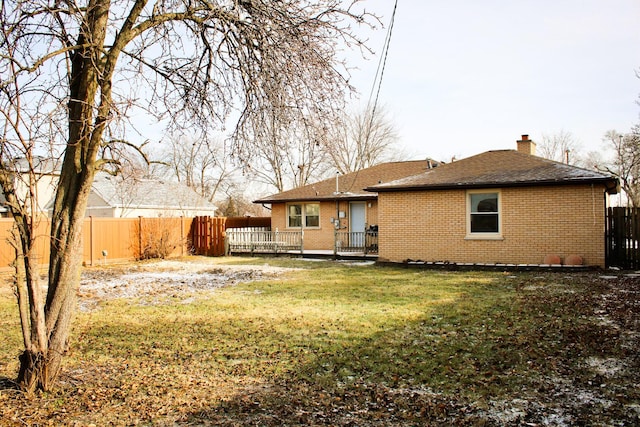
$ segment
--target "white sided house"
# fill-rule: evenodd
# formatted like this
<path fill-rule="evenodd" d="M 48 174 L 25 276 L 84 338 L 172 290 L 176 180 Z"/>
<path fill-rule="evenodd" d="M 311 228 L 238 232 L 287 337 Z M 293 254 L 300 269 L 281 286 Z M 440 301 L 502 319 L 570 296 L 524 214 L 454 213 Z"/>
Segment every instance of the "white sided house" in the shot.
<path fill-rule="evenodd" d="M 31 202 L 27 196 L 29 189 L 30 172 L 33 172 L 36 178 L 33 188 L 35 197 L 36 211 L 40 214 L 46 215 L 47 209 L 47 205 L 54 196 L 59 178 L 59 159 L 35 156 L 31 159 L 31 163 L 24 158 L 16 158 L 12 160 L 11 167 L 14 171 L 13 182 L 18 200 L 26 205 L 27 211 L 31 211 L 32 207 L 27 205 Z M 3 192 L 0 192 L 0 217 L 10 217 L 10 211 Z"/>
<path fill-rule="evenodd" d="M 103 173 L 97 173 L 89 198 L 85 216 L 100 218 L 175 217 L 215 216 L 216 207 L 184 184 L 153 179 L 124 178 Z"/>

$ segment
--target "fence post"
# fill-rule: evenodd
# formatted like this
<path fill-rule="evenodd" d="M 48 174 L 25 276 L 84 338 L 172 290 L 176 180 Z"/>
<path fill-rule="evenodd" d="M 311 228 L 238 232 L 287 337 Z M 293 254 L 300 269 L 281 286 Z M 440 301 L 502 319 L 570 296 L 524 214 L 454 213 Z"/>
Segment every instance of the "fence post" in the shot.
<path fill-rule="evenodd" d="M 139 221 L 139 225 L 138 223 L 139 229 L 139 251 L 138 258 L 141 259 L 143 254 L 143 238 L 142 233 L 143 235 L 142 222 L 142 216 L 140 216 L 138 217 Z"/>
<path fill-rule="evenodd" d="M 90 216 L 89 219 L 90 224 L 89 231 L 89 237 L 90 245 L 89 243 L 90 249 L 90 257 L 89 262 L 90 260 L 90 265 L 93 266 L 94 264 L 94 233 L 93 216 Z"/>
<path fill-rule="evenodd" d="M 207 250 L 206 255 L 208 256 L 212 256 L 214 248 L 213 249 L 214 243 L 214 228 L 213 221 L 214 223 L 214 218 L 207 216 L 207 243 L 206 241 Z"/>
<path fill-rule="evenodd" d="M 184 228 L 184 216 L 180 216 L 180 232 L 181 252 L 181 256 L 184 256 L 185 252 L 185 247 Z"/>
<path fill-rule="evenodd" d="M 300 251 L 302 255 L 304 252 L 304 229 L 302 229 L 301 232 L 300 247 Z"/>

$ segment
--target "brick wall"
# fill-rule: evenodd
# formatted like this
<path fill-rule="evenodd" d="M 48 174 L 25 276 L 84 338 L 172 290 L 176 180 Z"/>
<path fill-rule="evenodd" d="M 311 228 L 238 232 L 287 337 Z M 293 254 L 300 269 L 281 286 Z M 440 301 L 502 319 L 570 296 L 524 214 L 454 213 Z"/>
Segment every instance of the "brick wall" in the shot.
<path fill-rule="evenodd" d="M 334 244 L 334 226 L 329 219 L 338 217 L 338 211 L 345 212 L 345 217 L 340 219 L 341 231 L 349 231 L 349 201 L 340 201 L 337 209 L 335 201 L 320 202 L 320 228 L 304 228 L 304 250 L 333 250 Z M 272 230 L 277 229 L 281 231 L 300 229 L 298 228 L 287 228 L 286 203 L 276 203 L 272 204 L 271 221 Z M 377 224 L 377 215 L 378 211 L 377 202 L 373 200 L 369 200 L 365 202 L 366 220 L 367 225 L 373 225 Z"/>
<path fill-rule="evenodd" d="M 402 262 L 406 259 L 463 263 L 541 264 L 547 254 L 557 254 L 563 259 L 569 255 L 576 254 L 582 256 L 586 265 L 605 267 L 604 227 L 605 202 L 603 186 L 584 186 L 562 186 L 501 189 L 501 209 L 502 235 L 500 240 L 485 240 L 469 239 L 467 233 L 467 192 L 463 190 L 446 190 L 379 194 L 379 250 L 380 260 Z"/>

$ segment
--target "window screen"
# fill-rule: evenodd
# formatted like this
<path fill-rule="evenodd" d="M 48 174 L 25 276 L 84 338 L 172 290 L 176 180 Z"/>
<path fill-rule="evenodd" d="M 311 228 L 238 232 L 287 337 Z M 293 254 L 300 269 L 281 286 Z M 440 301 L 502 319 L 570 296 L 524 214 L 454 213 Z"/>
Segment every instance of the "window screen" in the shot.
<path fill-rule="evenodd" d="M 471 233 L 499 233 L 498 193 L 472 193 L 470 196 L 470 202 L 471 206 L 470 213 L 471 216 L 470 221 L 471 225 L 470 229 Z"/>

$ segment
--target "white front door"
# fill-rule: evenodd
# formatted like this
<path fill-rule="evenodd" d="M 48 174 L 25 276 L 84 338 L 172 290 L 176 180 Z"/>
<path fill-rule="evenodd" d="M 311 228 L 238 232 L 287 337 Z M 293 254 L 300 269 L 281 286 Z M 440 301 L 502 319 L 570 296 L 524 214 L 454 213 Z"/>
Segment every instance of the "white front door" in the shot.
<path fill-rule="evenodd" d="M 350 234 L 350 246 L 360 246 L 364 247 L 366 218 L 366 206 L 365 202 L 352 202 L 350 205 L 349 228 Z"/>

